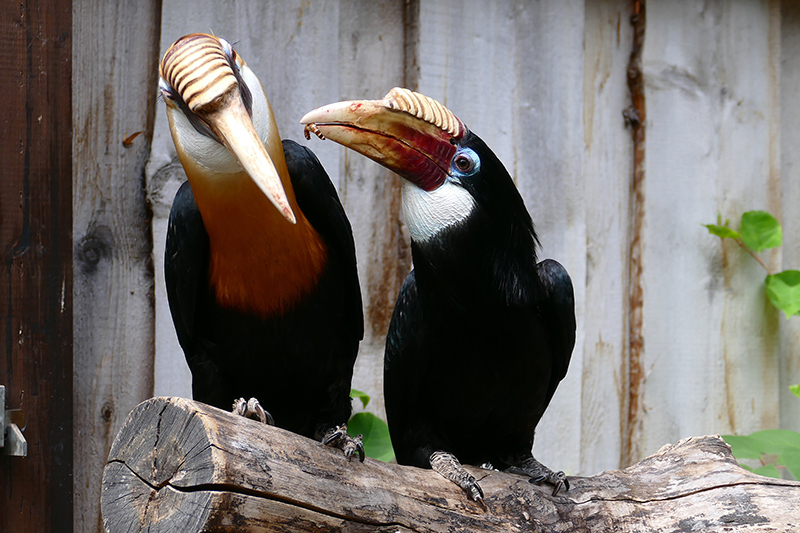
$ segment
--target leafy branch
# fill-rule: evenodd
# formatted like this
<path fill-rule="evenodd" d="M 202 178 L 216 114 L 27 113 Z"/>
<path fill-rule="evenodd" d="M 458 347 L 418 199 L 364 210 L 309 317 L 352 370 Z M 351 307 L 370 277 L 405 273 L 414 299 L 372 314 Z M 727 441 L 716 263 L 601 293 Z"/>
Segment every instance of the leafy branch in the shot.
<path fill-rule="evenodd" d="M 756 432 L 745 436 L 723 435 L 724 440 L 731 446 L 732 453 L 742 467 L 758 474 L 776 478 L 780 478 L 782 469 L 787 470 L 796 480 L 800 480 L 800 433 L 794 431 L 782 429 L 773 429 Z M 761 467 L 752 468 L 742 463 L 743 459 L 759 460 Z M 800 398 L 800 383 L 789 387 L 792 392 Z"/>
<path fill-rule="evenodd" d="M 750 211 L 743 214 L 739 231 L 729 228 L 729 219 L 723 225 L 720 214 L 717 218 L 717 224 L 704 224 L 709 232 L 724 239 L 731 238 L 766 270 L 767 274 L 765 281 L 766 291 L 772 305 L 783 312 L 787 318 L 800 313 L 800 270 L 787 270 L 773 274 L 762 259 L 760 253 L 764 250 L 782 246 L 782 229 L 778 221 L 770 214 L 764 211 Z M 773 429 L 756 432 L 746 436 L 724 435 L 723 437 L 730 446 L 733 454 L 743 467 L 758 474 L 777 478 L 781 477 L 780 469 L 785 469 L 796 479 L 800 480 L 800 433 L 794 431 L 781 429 Z M 743 459 L 757 459 L 762 466 L 755 469 L 741 463 Z M 789 387 L 790 391 L 800 399 L 800 383 Z"/>
<path fill-rule="evenodd" d="M 787 319 L 796 314 L 800 314 L 800 270 L 787 270 L 773 274 L 762 259 L 760 253 L 764 250 L 779 247 L 782 243 L 782 229 L 779 222 L 770 213 L 763 211 L 748 211 L 742 215 L 739 232 L 728 227 L 729 219 L 723 225 L 720 214 L 717 218 L 717 224 L 704 224 L 710 233 L 723 239 L 728 238 L 732 239 L 764 268 L 767 273 L 765 280 L 766 292 L 773 306 L 785 313 Z"/>

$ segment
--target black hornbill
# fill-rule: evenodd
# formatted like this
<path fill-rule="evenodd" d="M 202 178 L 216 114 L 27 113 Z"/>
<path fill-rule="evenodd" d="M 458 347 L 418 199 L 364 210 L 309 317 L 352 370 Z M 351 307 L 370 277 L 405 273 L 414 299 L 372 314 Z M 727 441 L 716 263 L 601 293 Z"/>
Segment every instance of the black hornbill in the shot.
<path fill-rule="evenodd" d="M 313 152 L 290 140 L 281 141 L 269 103 L 259 79 L 227 42 L 212 35 L 194 34 L 180 38 L 167 50 L 161 62 L 159 87 L 165 101 L 173 140 L 188 179 L 178 191 L 171 210 L 166 243 L 165 274 L 169 304 L 179 340 L 192 373 L 193 398 L 224 409 L 234 401 L 234 411 L 342 448 L 349 458 L 356 450 L 364 461 L 360 440 L 347 437 L 345 424 L 351 414 L 350 388 L 353 368 L 363 331 L 363 317 L 352 230 L 334 187 Z"/>
<path fill-rule="evenodd" d="M 390 324 L 385 351 L 384 384 L 387 418 L 398 463 L 432 468 L 462 487 L 474 500 L 482 502 L 482 488 L 460 463 L 485 464 L 554 484 L 554 494 L 570 485 L 563 472 L 554 472 L 532 457 L 534 430 L 568 368 L 576 332 L 572 282 L 564 267 L 552 259 L 537 263 L 536 249 L 538 242 L 530 216 L 507 170 L 485 143 L 439 102 L 406 89 L 394 88 L 383 100 L 342 102 L 314 110 L 301 119 L 309 131 L 360 152 L 404 177 L 401 202 L 410 234 L 414 268 L 402 285 Z"/>

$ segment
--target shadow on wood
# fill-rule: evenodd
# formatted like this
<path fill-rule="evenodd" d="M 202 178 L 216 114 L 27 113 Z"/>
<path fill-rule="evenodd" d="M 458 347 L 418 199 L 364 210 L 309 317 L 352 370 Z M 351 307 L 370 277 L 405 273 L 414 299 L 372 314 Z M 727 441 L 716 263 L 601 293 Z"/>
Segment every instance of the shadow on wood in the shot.
<path fill-rule="evenodd" d="M 520 476 L 468 467 L 484 488 L 488 513 L 455 486 L 431 471 L 370 460 L 348 462 L 339 450 L 274 427 L 266 426 L 196 402 L 179 398 L 154 398 L 137 405 L 115 439 L 103 477 L 102 512 L 106 532 L 236 531 L 240 532 L 329 531 L 356 532 L 555 531 L 707 531 L 800 531 L 800 483 L 761 477 L 740 468 L 719 436 L 693 437 L 667 446 L 638 464 L 621 471 L 607 471 L 591 477 L 570 477 L 572 490 L 552 498 L 549 487 L 539 487 Z"/>

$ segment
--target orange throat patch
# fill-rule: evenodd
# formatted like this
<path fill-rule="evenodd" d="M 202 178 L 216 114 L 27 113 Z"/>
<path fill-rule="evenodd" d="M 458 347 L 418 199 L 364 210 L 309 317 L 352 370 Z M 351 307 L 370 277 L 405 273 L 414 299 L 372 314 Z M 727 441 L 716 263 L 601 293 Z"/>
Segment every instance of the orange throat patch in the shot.
<path fill-rule="evenodd" d="M 292 225 L 284 218 L 248 177 L 238 184 L 239 191 L 231 191 L 231 185 L 222 193 L 209 198 L 202 189 L 194 191 L 210 241 L 209 262 L 209 282 L 218 302 L 222 307 L 260 316 L 264 318 L 285 313 L 314 290 L 326 267 L 327 249 L 318 233 L 298 208 L 293 193 L 290 198 L 293 209 L 297 217 L 297 223 Z"/>

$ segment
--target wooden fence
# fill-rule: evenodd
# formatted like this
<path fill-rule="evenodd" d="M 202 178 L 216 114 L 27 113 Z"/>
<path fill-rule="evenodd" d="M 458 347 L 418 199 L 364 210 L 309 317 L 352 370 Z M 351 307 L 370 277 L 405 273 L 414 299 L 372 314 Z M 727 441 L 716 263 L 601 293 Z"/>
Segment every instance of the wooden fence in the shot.
<path fill-rule="evenodd" d="M 313 148 L 336 184 L 354 228 L 367 323 L 353 384 L 375 398 L 369 408 L 382 416 L 382 346 L 396 292 L 410 265 L 407 234 L 401 219 L 398 179 L 368 160 L 333 143 L 303 139 L 299 119 L 307 110 L 342 99 L 379 98 L 399 84 L 442 101 L 494 149 L 516 180 L 536 224 L 544 257 L 556 258 L 570 270 L 576 290 L 579 335 L 571 367 L 537 433 L 536 457 L 575 476 L 626 465 L 682 437 L 779 427 L 800 430 L 800 403 L 786 388 L 800 381 L 800 318 L 786 319 L 766 303 L 762 269 L 734 244 L 709 236 L 701 224 L 715 221 L 718 212 L 736 222 L 743 211 L 764 208 L 782 220 L 784 247 L 763 254 L 770 269 L 800 268 L 800 3 L 787 0 L 648 1 L 622 0 L 449 0 L 269 1 L 155 0 L 136 2 L 73 1 L 72 44 L 74 392 L 74 531 L 98 531 L 101 473 L 112 439 L 132 407 L 153 394 L 189 396 L 189 375 L 174 336 L 163 288 L 163 245 L 169 205 L 182 175 L 167 128 L 163 105 L 156 100 L 157 62 L 169 43 L 188 32 L 212 32 L 231 41 L 262 80 L 283 134 Z M 628 80 L 639 69 L 642 83 L 634 91 L 645 112 L 639 142 L 622 113 L 634 102 Z M 634 35 L 631 17 L 638 8 L 643 41 L 639 63 L 630 64 Z"/>

